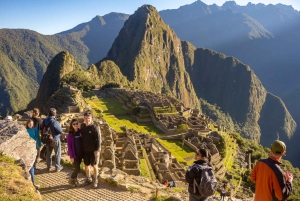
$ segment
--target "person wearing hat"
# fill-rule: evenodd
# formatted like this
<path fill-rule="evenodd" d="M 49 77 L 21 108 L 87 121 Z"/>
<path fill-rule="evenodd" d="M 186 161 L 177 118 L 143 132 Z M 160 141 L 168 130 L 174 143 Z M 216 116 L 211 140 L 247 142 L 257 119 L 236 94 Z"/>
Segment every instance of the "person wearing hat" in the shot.
<path fill-rule="evenodd" d="M 291 195 L 292 191 L 292 184 L 293 176 L 287 172 L 286 174 L 280 167 L 281 163 L 281 159 L 286 153 L 286 147 L 285 143 L 279 140 L 275 140 L 271 146 L 270 154 L 269 158 L 259 160 L 253 169 L 251 175 L 251 180 L 256 184 L 255 191 L 255 196 L 254 201 L 263 201 L 282 200 L 280 201 L 286 200 Z"/>
<path fill-rule="evenodd" d="M 7 116 L 6 115 L 5 120 L 10 121 L 12 121 L 12 116 Z"/>

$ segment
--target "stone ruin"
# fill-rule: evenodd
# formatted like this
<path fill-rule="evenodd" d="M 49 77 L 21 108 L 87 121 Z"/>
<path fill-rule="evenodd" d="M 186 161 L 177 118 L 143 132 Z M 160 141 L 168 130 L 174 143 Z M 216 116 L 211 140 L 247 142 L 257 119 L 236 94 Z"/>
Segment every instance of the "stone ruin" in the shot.
<path fill-rule="evenodd" d="M 35 141 L 30 137 L 24 125 L 16 121 L 12 121 L 0 120 L 0 153 L 1 153 L 8 156 L 13 158 L 19 162 L 23 167 L 26 173 L 30 170 L 34 163 L 37 154 Z"/>

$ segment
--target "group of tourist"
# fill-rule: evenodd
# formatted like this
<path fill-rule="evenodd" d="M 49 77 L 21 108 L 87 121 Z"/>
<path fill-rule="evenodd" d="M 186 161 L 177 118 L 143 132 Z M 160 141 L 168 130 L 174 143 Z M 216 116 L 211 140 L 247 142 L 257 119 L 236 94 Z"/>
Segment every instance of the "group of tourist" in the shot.
<path fill-rule="evenodd" d="M 67 136 L 68 154 L 70 158 L 70 162 L 74 165 L 74 170 L 69 179 L 69 184 L 73 186 L 79 186 L 81 185 L 77 178 L 80 171 L 80 165 L 83 160 L 85 166 L 86 176 L 84 184 L 93 184 L 94 189 L 98 187 L 98 164 L 100 155 L 101 141 L 101 133 L 97 126 L 93 124 L 93 119 L 92 112 L 89 110 L 84 113 L 84 122 L 80 126 L 78 119 L 72 119 L 70 123 L 69 132 Z M 46 148 L 46 155 L 47 171 L 51 171 L 52 167 L 52 155 L 53 149 L 55 156 L 55 169 L 57 173 L 64 169 L 60 163 L 61 159 L 61 139 L 62 129 L 59 123 L 56 119 L 56 109 L 52 107 L 49 111 L 48 116 L 43 122 L 39 116 L 40 112 L 38 108 L 34 108 L 32 118 L 27 121 L 26 124 L 27 131 L 30 137 L 35 140 L 37 152 L 33 167 L 29 170 L 33 184 L 38 190 L 39 186 L 35 184 L 34 177 L 34 171 L 40 169 L 37 165 L 40 157 L 40 149 L 42 145 L 41 140 L 42 130 L 49 127 L 51 134 L 51 143 L 45 144 Z M 91 177 L 90 167 L 92 167 L 94 177 Z"/>
<path fill-rule="evenodd" d="M 254 201 L 267 201 L 278 200 L 285 201 L 292 193 L 292 184 L 293 178 L 292 174 L 288 172 L 284 172 L 280 167 L 282 158 L 286 153 L 286 147 L 285 143 L 279 140 L 276 140 L 271 144 L 270 155 L 267 159 L 261 159 L 254 167 L 251 174 L 251 180 L 256 184 Z M 201 166 L 212 166 L 210 163 L 210 156 L 209 152 L 205 149 L 198 149 L 195 155 L 195 160 L 194 165 L 189 167 L 186 173 L 186 181 L 189 185 L 188 189 L 189 195 L 189 201 L 205 201 L 209 200 L 209 197 L 201 195 L 201 193 L 195 187 L 195 183 L 200 183 L 204 179 Z M 224 200 L 226 195 L 226 185 L 224 184 L 221 188 L 220 192 L 221 200 Z M 206 188 L 205 184 L 202 188 Z"/>
<path fill-rule="evenodd" d="M 78 175 L 80 171 L 80 165 L 83 159 L 85 167 L 86 177 L 84 184 L 92 184 L 95 189 L 98 185 L 98 166 L 101 143 L 101 133 L 97 126 L 93 124 L 93 117 L 91 111 L 87 110 L 84 114 L 84 122 L 79 126 L 79 119 L 72 119 L 70 123 L 69 133 L 67 136 L 68 154 L 71 162 L 74 166 L 74 170 L 69 179 L 69 184 L 73 186 L 80 186 L 78 179 Z M 254 167 L 251 174 L 251 180 L 256 184 L 254 201 L 286 200 L 292 194 L 292 186 L 293 176 L 288 172 L 284 172 L 280 167 L 282 157 L 286 154 L 286 146 L 284 142 L 276 140 L 271 144 L 270 155 L 267 159 L 261 159 Z M 41 145 L 41 140 L 40 131 L 46 127 L 50 127 L 53 138 L 52 144 L 46 144 L 47 154 L 46 158 L 47 162 L 47 170 L 50 171 L 52 166 L 52 152 L 55 151 L 55 167 L 57 172 L 63 170 L 63 166 L 60 164 L 61 152 L 61 142 L 60 137 L 62 133 L 62 129 L 56 119 L 56 109 L 50 108 L 48 116 L 43 122 L 39 117 L 39 111 L 36 107 L 33 111 L 33 117 L 27 121 L 26 126 L 29 136 L 36 141 L 37 155 L 33 166 L 30 170 L 33 185 L 38 188 L 34 181 L 34 171 L 38 169 L 37 163 L 39 158 Z M 196 151 L 194 165 L 189 167 L 186 172 L 185 178 L 188 185 L 189 201 L 205 201 L 209 199 L 209 196 L 204 196 L 200 192 L 198 184 L 206 180 L 212 179 L 210 185 L 215 183 L 213 179 L 214 175 L 210 175 L 211 178 L 207 177 L 208 172 L 207 168 L 212 171 L 211 156 L 208 150 L 201 148 Z M 223 201 L 227 193 L 225 183 L 219 192 Z M 170 187 L 176 187 L 175 181 L 169 184 L 166 179 L 163 184 Z M 92 178 L 90 167 L 94 168 L 93 169 L 94 176 Z M 204 170 L 206 174 L 202 174 Z"/>

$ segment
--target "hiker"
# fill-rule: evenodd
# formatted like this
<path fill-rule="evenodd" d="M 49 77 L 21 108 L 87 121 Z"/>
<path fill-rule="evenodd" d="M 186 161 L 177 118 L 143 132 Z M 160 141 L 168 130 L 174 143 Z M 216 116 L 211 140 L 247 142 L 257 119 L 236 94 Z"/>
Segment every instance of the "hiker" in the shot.
<path fill-rule="evenodd" d="M 221 195 L 220 193 L 221 197 L 221 201 L 222 199 L 224 201 L 226 196 L 226 184 L 223 184 L 223 185 L 221 189 Z"/>
<path fill-rule="evenodd" d="M 98 165 L 101 146 L 101 135 L 100 131 L 97 127 L 97 126 L 93 124 L 93 120 L 92 113 L 89 109 L 88 111 L 84 112 L 84 122 L 81 126 L 82 139 L 83 149 L 83 158 L 85 166 L 86 175 L 87 177 L 85 181 L 85 184 L 89 184 L 93 183 L 93 187 L 96 188 L 98 187 Z M 94 171 L 94 176 L 93 180 L 92 180 L 90 172 L 90 166 L 92 166 Z"/>
<path fill-rule="evenodd" d="M 36 144 L 36 149 L 39 150 L 41 146 L 41 142 L 38 129 L 36 128 L 38 127 L 34 127 L 34 123 L 32 119 L 28 119 L 26 123 L 26 128 L 28 133 L 31 138 L 35 140 Z M 36 167 L 37 160 L 37 158 L 34 163 L 29 172 L 30 173 L 32 182 L 34 187 L 37 189 L 39 188 L 39 186 L 35 184 L 34 177 L 34 171 Z M 36 157 L 36 158 L 38 157 L 38 153 Z"/>
<path fill-rule="evenodd" d="M 167 186 L 170 187 L 176 187 L 176 185 L 174 181 L 173 181 Z"/>
<path fill-rule="evenodd" d="M 279 140 L 275 140 L 271 146 L 270 154 L 269 158 L 259 160 L 253 169 L 251 175 L 251 180 L 256 184 L 254 201 L 258 201 L 265 200 L 263 201 L 280 200 L 286 200 L 291 195 L 292 191 L 292 185 L 293 177 L 290 173 L 286 172 L 286 174 L 280 167 L 281 163 L 281 159 L 286 153 L 286 147 L 285 143 Z"/>
<path fill-rule="evenodd" d="M 68 154 L 70 157 L 70 162 L 73 163 L 74 167 L 74 170 L 70 177 L 69 182 L 70 185 L 78 187 L 80 185 L 77 177 L 80 171 L 80 165 L 82 161 L 82 143 L 81 130 L 77 127 L 79 126 L 78 121 L 77 119 L 72 119 L 70 125 L 69 129 L 69 133 L 67 136 Z"/>
<path fill-rule="evenodd" d="M 164 186 L 168 187 L 168 180 L 165 180 L 163 183 Z"/>
<path fill-rule="evenodd" d="M 40 114 L 40 110 L 38 108 L 34 108 L 33 110 L 33 114 L 31 119 L 32 119 L 34 123 L 34 128 L 35 126 L 38 130 L 40 135 L 40 131 L 42 130 L 42 120 L 39 116 Z M 41 148 L 38 148 L 37 151 L 37 156 L 35 162 L 37 164 L 38 163 L 40 158 L 40 154 Z M 40 168 L 36 165 L 35 168 L 35 169 L 39 169 Z"/>
<path fill-rule="evenodd" d="M 203 194 L 201 195 L 195 183 L 199 184 L 202 176 L 202 171 L 206 171 L 201 169 L 202 168 L 206 168 L 204 167 L 211 169 L 211 165 L 210 163 L 211 157 L 209 153 L 206 149 L 202 149 L 197 150 L 195 154 L 195 158 L 194 165 L 189 167 L 186 173 L 186 181 L 189 185 L 188 189 L 189 195 L 189 201 L 207 201 L 209 197 L 210 196 L 204 196 Z M 217 187 L 217 182 L 214 176 L 213 187 L 213 194 Z M 212 171 L 209 173 L 213 174 Z"/>
<path fill-rule="evenodd" d="M 57 122 L 55 118 L 56 116 L 56 109 L 54 108 L 50 108 L 48 115 L 48 117 L 43 121 L 42 125 L 43 129 L 46 127 L 50 127 L 51 135 L 52 133 L 53 140 L 50 144 L 46 144 L 46 148 L 47 154 L 46 158 L 47 162 L 47 170 L 50 171 L 52 167 L 52 152 L 54 148 L 55 155 L 56 165 L 55 163 L 56 171 L 59 172 L 63 169 L 63 167 L 60 163 L 61 157 L 61 142 L 60 137 L 63 131 L 58 121 Z"/>

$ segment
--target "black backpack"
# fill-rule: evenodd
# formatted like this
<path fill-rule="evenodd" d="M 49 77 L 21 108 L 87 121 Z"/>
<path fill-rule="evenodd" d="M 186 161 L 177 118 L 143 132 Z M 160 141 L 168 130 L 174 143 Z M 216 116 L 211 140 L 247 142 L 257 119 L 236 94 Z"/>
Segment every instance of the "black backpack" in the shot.
<path fill-rule="evenodd" d="M 53 136 L 51 132 L 50 126 L 53 124 L 54 120 L 53 119 L 49 125 L 44 125 L 45 121 L 43 123 L 42 133 L 41 138 L 41 142 L 44 144 L 48 145 L 52 144 L 53 140 Z"/>
<path fill-rule="evenodd" d="M 199 183 L 194 179 L 193 184 L 194 190 L 194 192 L 195 194 L 197 189 L 199 193 L 202 197 L 208 197 L 214 195 L 214 194 L 217 189 L 217 181 L 211 167 L 206 165 L 202 165 L 196 164 L 193 166 L 195 166 L 200 169 L 201 169 L 202 173 L 201 174 L 201 178 Z"/>

